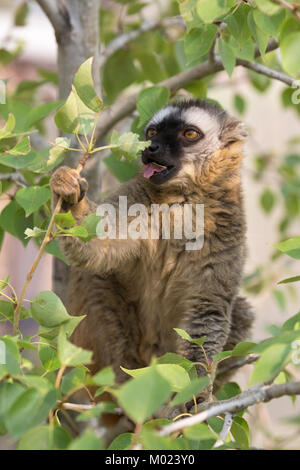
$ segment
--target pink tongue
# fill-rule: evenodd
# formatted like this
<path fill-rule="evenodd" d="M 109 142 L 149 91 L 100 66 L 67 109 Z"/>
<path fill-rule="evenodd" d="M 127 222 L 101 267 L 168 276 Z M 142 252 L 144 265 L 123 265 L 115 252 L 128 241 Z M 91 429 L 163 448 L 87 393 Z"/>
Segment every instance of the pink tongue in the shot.
<path fill-rule="evenodd" d="M 149 163 L 145 166 L 144 171 L 144 177 L 149 179 L 151 177 L 156 173 L 162 172 L 165 168 L 166 167 L 161 167 L 153 163 Z"/>

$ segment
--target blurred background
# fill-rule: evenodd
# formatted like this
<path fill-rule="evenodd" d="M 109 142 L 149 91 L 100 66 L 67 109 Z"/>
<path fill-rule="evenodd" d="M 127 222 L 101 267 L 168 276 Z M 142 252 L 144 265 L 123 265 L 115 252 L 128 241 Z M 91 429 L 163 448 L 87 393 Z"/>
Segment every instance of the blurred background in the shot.
<path fill-rule="evenodd" d="M 280 256 L 271 245 L 281 240 L 299 235 L 300 227 L 300 116 L 296 106 L 292 106 L 287 99 L 287 90 L 284 84 L 254 74 L 241 68 L 236 68 L 230 80 L 225 71 L 181 91 L 187 95 L 192 92 L 201 97 L 206 90 L 208 98 L 216 100 L 228 111 L 243 120 L 249 130 L 249 137 L 246 147 L 243 171 L 243 180 L 248 228 L 248 251 L 243 290 L 252 303 L 256 318 L 252 340 L 258 341 L 269 336 L 276 325 L 280 325 L 290 316 L 299 311 L 300 284 L 277 285 L 280 280 L 299 274 L 299 263 L 286 256 Z M 7 80 L 7 94 L 19 92 L 19 100 L 31 100 L 37 105 L 58 99 L 56 76 L 57 47 L 53 28 L 37 3 L 33 1 L 26 3 L 26 12 L 23 1 L 0 1 L 0 79 Z M 177 68 L 181 68 L 182 50 L 170 46 L 179 33 L 176 29 L 166 34 L 158 32 L 146 34 L 142 41 L 152 41 L 153 49 L 143 56 L 135 42 L 123 51 L 123 57 L 111 57 L 111 67 L 115 67 L 114 61 L 119 61 L 120 72 L 116 75 L 115 70 L 104 69 L 104 96 L 109 104 L 121 91 L 124 95 L 135 89 L 140 89 L 142 82 L 146 86 L 150 83 L 143 78 L 135 83 L 135 75 L 149 68 L 150 81 L 162 80 L 156 68 L 166 67 L 166 62 L 177 62 Z M 266 405 L 251 408 L 255 432 L 252 445 L 268 448 L 278 442 L 286 448 L 299 447 L 300 439 L 285 418 L 299 415 L 299 398 L 294 406 L 289 398 L 283 398 Z M 129 16 L 123 4 L 104 0 L 101 7 L 102 18 L 100 24 L 102 42 L 108 42 L 112 31 L 121 30 L 124 25 L 157 19 L 163 10 L 176 14 L 174 2 L 145 0 L 141 10 Z M 32 240 L 24 249 L 23 243 L 5 232 L 0 255 L 0 280 L 11 273 L 11 282 L 19 294 L 37 248 Z M 27 298 L 32 298 L 38 291 L 52 289 L 52 256 L 45 253 L 27 293 Z M 101 166 L 102 192 L 110 191 L 120 183 L 102 161 Z M 18 88 L 24 80 L 28 83 L 40 80 L 46 70 L 54 79 L 48 80 L 33 91 L 27 88 L 23 95 Z M 43 134 L 48 143 L 55 140 L 56 130 L 51 116 L 44 121 Z M 251 366 L 246 366 L 235 378 L 242 386 L 246 385 Z M 23 320 L 22 327 L 25 333 L 35 331 L 36 327 L 32 320 Z M 132 119 L 128 118 L 117 125 L 120 130 L 127 130 Z M 0 198 L 0 210 L 5 207 L 7 201 L 2 194 Z M 9 332 L 9 326 L 1 324 L 0 333 Z M 118 78 L 123 82 L 122 90 L 118 89 Z M 111 90 L 107 84 L 114 79 Z M 137 55 L 133 58 L 135 46 Z M 15 15 L 19 11 L 19 20 Z M 127 76 L 127 81 L 121 75 Z"/>

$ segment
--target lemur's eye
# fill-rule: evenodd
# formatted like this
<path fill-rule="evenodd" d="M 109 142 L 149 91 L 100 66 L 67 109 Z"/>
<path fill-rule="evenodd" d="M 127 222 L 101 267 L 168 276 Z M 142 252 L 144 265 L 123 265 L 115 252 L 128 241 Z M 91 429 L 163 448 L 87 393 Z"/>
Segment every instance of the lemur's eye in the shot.
<path fill-rule="evenodd" d="M 200 135 L 201 134 L 194 129 L 188 129 L 184 131 L 184 137 L 189 140 L 193 140 L 197 139 Z"/>
<path fill-rule="evenodd" d="M 154 137 L 157 133 L 157 130 L 154 128 L 149 128 L 147 131 L 147 137 L 150 138 Z"/>

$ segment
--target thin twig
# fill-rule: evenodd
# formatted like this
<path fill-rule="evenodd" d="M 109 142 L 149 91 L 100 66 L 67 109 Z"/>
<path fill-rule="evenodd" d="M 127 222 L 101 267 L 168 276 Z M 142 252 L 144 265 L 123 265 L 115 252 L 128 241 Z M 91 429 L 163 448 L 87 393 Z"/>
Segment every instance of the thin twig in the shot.
<path fill-rule="evenodd" d="M 289 2 L 285 0 L 273 0 L 273 2 L 278 3 L 282 6 L 282 8 L 288 9 L 290 11 L 295 15 L 299 22 L 300 20 L 300 16 L 299 5 L 294 4 Z"/>
<path fill-rule="evenodd" d="M 291 87 L 296 88 L 297 86 L 297 81 L 293 78 L 283 73 L 270 68 L 263 65 L 259 63 L 252 63 L 248 61 L 241 59 L 237 59 L 237 65 L 240 65 L 244 67 L 252 70 L 258 73 L 269 77 L 273 79 L 278 80 L 286 84 Z"/>
<path fill-rule="evenodd" d="M 25 179 L 22 174 L 17 171 L 16 172 L 8 173 L 4 173 L 0 175 L 0 180 L 6 180 L 14 183 L 22 187 L 27 187 L 28 185 L 27 181 Z"/>
<path fill-rule="evenodd" d="M 231 426 L 233 422 L 233 418 L 231 413 L 226 413 L 225 415 L 223 427 L 220 433 L 220 439 L 217 441 L 216 442 L 213 447 L 215 448 L 224 443 L 230 430 Z"/>
<path fill-rule="evenodd" d="M 225 413 L 236 414 L 238 412 L 258 403 L 265 402 L 287 395 L 300 395 L 300 382 L 288 382 L 283 384 L 263 385 L 255 386 L 230 399 L 209 404 L 208 409 L 190 417 L 175 422 L 163 427 L 159 434 L 165 436 L 193 425 L 205 421 L 209 418 Z"/>
<path fill-rule="evenodd" d="M 172 18 L 167 18 L 157 21 L 146 21 L 138 28 L 120 35 L 110 41 L 103 51 L 100 56 L 100 62 L 101 66 L 117 51 L 124 48 L 127 44 L 140 36 L 145 33 L 157 29 L 162 28 L 166 28 L 172 26 L 178 26 L 185 30 L 185 24 L 184 20 L 180 17 L 170 17 Z"/>

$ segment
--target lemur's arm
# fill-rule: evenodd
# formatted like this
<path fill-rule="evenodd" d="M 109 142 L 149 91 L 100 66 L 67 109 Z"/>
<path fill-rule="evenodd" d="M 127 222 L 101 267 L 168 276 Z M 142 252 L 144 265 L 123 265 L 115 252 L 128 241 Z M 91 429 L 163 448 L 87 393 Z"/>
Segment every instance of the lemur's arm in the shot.
<path fill-rule="evenodd" d="M 107 239 L 103 240 L 96 238 L 86 243 L 82 242 L 78 237 L 59 237 L 60 245 L 66 257 L 74 267 L 93 272 L 107 271 L 115 268 L 122 262 L 133 257 L 138 256 L 140 247 L 138 240 L 126 239 L 127 240 L 111 239 Z M 86 180 L 80 177 L 76 170 L 64 166 L 57 169 L 52 176 L 50 183 L 52 194 L 52 205 L 54 208 L 60 195 L 63 199 L 62 208 L 63 211 L 70 210 L 78 225 L 82 222 L 84 218 L 88 215 L 96 212 L 97 206 L 94 202 L 89 200 L 86 195 L 88 184 Z M 118 206 L 114 204 L 116 208 L 116 219 L 118 222 Z"/>

